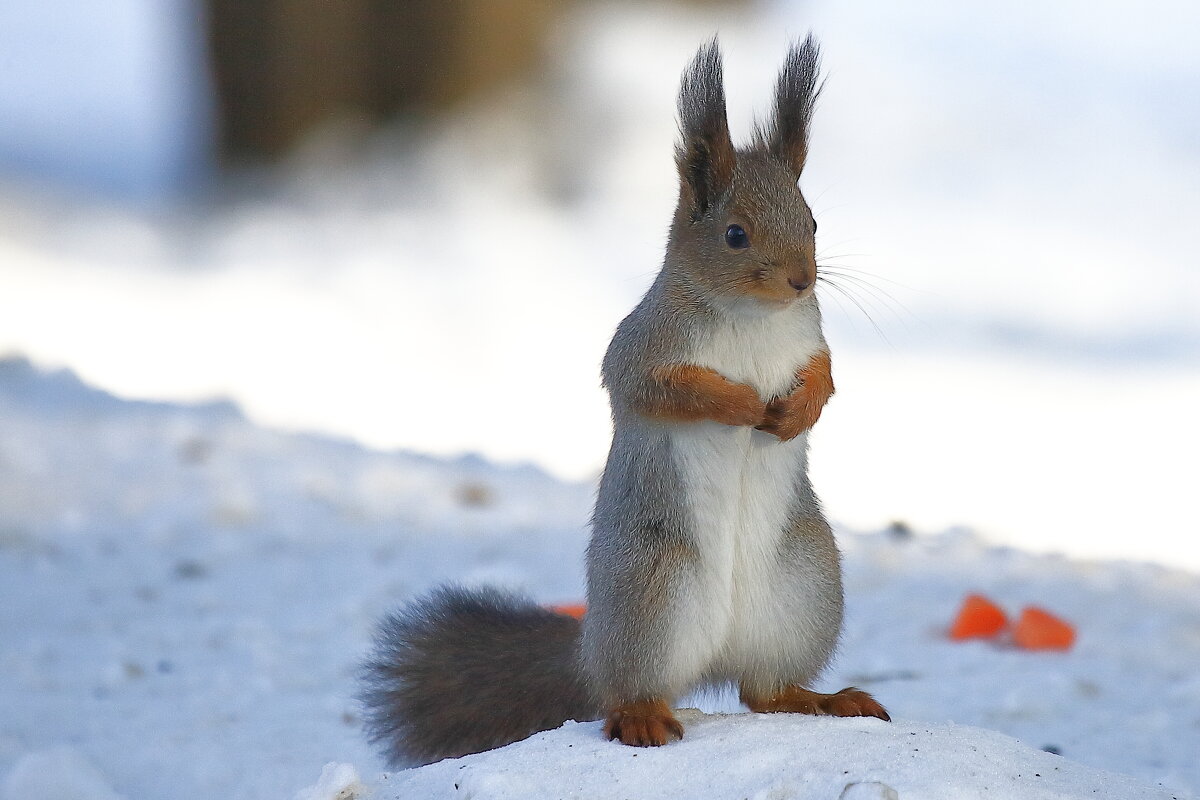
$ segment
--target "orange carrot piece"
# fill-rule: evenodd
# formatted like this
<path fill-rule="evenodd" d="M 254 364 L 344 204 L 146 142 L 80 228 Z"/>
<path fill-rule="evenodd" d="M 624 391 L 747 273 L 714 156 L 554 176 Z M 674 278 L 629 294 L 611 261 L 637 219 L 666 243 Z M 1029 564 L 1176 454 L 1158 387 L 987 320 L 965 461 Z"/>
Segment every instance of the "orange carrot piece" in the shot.
<path fill-rule="evenodd" d="M 580 604 L 562 604 L 550 606 L 552 611 L 579 619 L 583 617 L 586 611 L 586 604 L 578 603 Z"/>
<path fill-rule="evenodd" d="M 987 598 L 979 594 L 970 594 L 965 598 L 957 616 L 950 628 L 948 634 L 951 639 L 958 640 L 995 637 L 1007 626 L 1007 618 L 1003 610 Z"/>
<path fill-rule="evenodd" d="M 1073 626 L 1060 618 L 1041 608 L 1031 606 L 1024 608 L 1014 630 L 1013 641 L 1017 647 L 1028 650 L 1067 650 L 1073 645 L 1076 634 Z"/>

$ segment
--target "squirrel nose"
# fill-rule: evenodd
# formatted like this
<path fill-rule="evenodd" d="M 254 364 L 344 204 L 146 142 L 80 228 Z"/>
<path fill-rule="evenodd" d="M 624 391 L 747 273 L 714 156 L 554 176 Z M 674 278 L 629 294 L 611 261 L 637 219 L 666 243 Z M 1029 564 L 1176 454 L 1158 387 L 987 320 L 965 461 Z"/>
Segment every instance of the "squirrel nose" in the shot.
<path fill-rule="evenodd" d="M 788 280 L 789 285 L 798 292 L 801 292 L 807 289 L 812 284 L 806 280 L 798 281 L 790 277 Z"/>

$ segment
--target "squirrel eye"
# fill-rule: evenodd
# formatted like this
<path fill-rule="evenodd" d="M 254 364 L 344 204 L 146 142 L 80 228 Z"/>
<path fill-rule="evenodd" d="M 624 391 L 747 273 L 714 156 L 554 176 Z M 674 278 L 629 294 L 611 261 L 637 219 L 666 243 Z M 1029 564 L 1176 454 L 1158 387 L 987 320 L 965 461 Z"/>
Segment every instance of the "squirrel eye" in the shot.
<path fill-rule="evenodd" d="M 735 224 L 730 224 L 725 233 L 725 239 L 728 246 L 734 249 L 743 249 L 750 246 L 748 236 L 743 228 L 739 225 Z"/>
<path fill-rule="evenodd" d="M 813 232 L 814 236 L 817 232 L 818 226 L 814 216 L 812 223 Z"/>

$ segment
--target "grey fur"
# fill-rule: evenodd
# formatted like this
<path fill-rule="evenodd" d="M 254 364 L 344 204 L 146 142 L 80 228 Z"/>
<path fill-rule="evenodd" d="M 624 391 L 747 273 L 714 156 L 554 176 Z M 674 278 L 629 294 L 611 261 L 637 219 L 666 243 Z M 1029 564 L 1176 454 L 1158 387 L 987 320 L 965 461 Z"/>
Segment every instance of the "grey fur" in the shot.
<path fill-rule="evenodd" d="M 718 41 L 715 37 L 700 47 L 682 76 L 678 99 L 678 107 L 681 138 L 728 138 L 728 131 L 721 51 Z"/>
<path fill-rule="evenodd" d="M 792 45 L 777 80 L 773 113 L 767 124 L 755 126 L 755 147 L 770 153 L 791 166 L 796 175 L 801 174 L 807 155 L 808 139 L 813 111 L 819 91 L 820 56 L 818 44 L 811 34 L 801 43 Z"/>
<path fill-rule="evenodd" d="M 448 585 L 386 617 L 377 628 L 373 653 L 363 666 L 361 699 L 368 735 L 394 767 L 420 764 L 495 748 L 557 726 L 568 719 L 589 720 L 600 717 L 599 707 L 590 697 L 577 668 L 579 621 L 546 609 L 526 599 L 493 589 L 467 589 Z"/>
<path fill-rule="evenodd" d="M 675 697 L 689 687 L 664 684 L 664 665 L 670 657 L 668 640 L 672 613 L 683 582 L 696 579 L 695 569 L 702 558 L 690 533 L 691 517 L 681 497 L 680 482 L 664 425 L 656 425 L 614 404 L 614 438 L 599 489 L 593 519 L 593 535 L 587 552 L 588 610 L 582 654 L 594 691 L 608 709 L 622 702 L 654 697 Z"/>
<path fill-rule="evenodd" d="M 703 217 L 729 189 L 735 157 L 728 127 L 721 55 L 718 41 L 714 38 L 701 47 L 683 75 L 678 100 L 681 138 L 676 151 L 677 163 L 684 190 L 688 195 L 687 205 L 693 220 Z"/>

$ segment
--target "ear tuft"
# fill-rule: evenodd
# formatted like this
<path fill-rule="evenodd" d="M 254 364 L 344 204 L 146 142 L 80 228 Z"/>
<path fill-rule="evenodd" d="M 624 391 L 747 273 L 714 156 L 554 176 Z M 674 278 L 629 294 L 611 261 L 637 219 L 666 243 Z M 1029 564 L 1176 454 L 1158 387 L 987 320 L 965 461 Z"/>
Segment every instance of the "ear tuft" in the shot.
<path fill-rule="evenodd" d="M 769 124 L 756 128 L 755 147 L 766 151 L 786 163 L 798 177 L 802 171 L 807 157 L 808 137 L 812 113 L 820 88 L 819 78 L 820 68 L 819 45 L 810 33 L 802 43 L 793 43 L 778 77 L 773 114 Z"/>
<path fill-rule="evenodd" d="M 693 220 L 701 218 L 731 185 L 736 158 L 728 127 L 721 55 L 716 37 L 700 47 L 683 75 L 678 100 L 681 134 L 681 140 L 677 148 L 677 162 L 681 180 L 681 202 L 685 203 Z"/>

